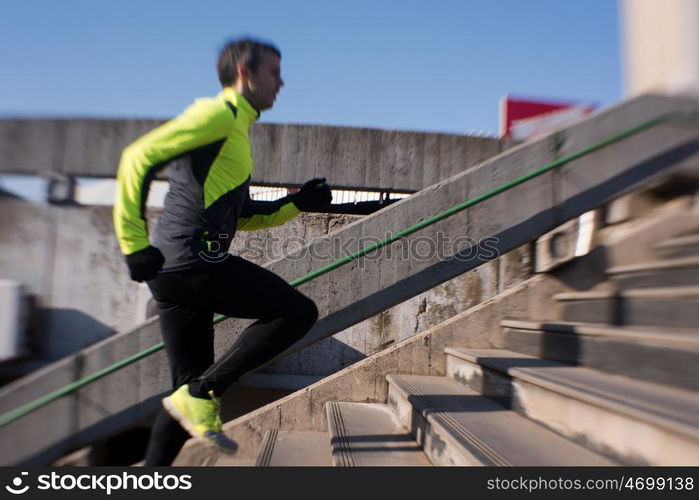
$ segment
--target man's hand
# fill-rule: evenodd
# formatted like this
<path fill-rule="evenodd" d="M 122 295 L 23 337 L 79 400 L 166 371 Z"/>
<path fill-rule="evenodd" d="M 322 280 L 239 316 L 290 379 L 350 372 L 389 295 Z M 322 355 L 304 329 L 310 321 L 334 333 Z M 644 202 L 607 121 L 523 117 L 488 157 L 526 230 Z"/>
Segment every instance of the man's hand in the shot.
<path fill-rule="evenodd" d="M 305 183 L 297 193 L 291 195 L 293 203 L 302 211 L 315 211 L 324 209 L 332 202 L 332 196 L 330 187 L 326 182 L 326 178 L 315 178 Z"/>
<path fill-rule="evenodd" d="M 131 254 L 125 256 L 126 262 L 130 272 L 131 279 L 138 282 L 147 281 L 156 278 L 165 261 L 164 257 L 159 249 L 149 245 L 148 247 Z"/>

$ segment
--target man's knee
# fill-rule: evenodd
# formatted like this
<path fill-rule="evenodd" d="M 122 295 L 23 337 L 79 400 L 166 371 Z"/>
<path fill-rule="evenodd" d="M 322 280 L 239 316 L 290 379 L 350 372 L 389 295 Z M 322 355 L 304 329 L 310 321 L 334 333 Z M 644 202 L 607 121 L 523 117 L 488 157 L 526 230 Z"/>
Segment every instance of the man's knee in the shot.
<path fill-rule="evenodd" d="M 303 298 L 302 305 L 300 312 L 302 317 L 309 325 L 309 327 L 317 321 L 319 316 L 319 312 L 317 307 L 314 301 L 309 298 L 304 296 Z"/>
<path fill-rule="evenodd" d="M 289 321 L 293 321 L 294 327 L 285 331 L 285 335 L 289 341 L 294 342 L 304 337 L 312 327 L 318 319 L 319 313 L 316 304 L 310 299 L 304 296 L 302 301 L 300 300 L 294 312 L 294 317 L 287 317 Z"/>
<path fill-rule="evenodd" d="M 292 302 L 291 300 L 288 305 L 288 313 L 285 315 L 287 319 L 292 320 L 298 324 L 300 329 L 302 329 L 306 331 L 310 329 L 314 323 L 318 320 L 319 312 L 317 307 L 313 300 L 302 294 L 298 293 Z"/>

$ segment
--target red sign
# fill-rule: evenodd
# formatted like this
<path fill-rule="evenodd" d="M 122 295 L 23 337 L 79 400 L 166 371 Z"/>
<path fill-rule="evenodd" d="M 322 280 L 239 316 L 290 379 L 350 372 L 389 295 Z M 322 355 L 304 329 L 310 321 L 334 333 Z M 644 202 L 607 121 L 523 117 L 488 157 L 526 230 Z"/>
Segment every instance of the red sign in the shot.
<path fill-rule="evenodd" d="M 568 103 L 520 98 L 506 96 L 501 99 L 500 106 L 501 117 L 500 122 L 500 137 L 509 137 L 514 139 L 523 140 L 542 134 L 563 126 L 581 117 L 588 115 L 594 110 L 594 106 L 571 102 Z"/>

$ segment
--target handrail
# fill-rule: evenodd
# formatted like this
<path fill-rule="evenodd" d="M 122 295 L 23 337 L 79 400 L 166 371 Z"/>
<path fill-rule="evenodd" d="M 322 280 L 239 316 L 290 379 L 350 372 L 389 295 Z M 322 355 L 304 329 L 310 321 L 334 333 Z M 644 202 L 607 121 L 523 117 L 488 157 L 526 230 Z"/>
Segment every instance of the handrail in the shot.
<path fill-rule="evenodd" d="M 677 113 L 666 113 L 604 139 L 545 165 L 536 170 L 524 175 L 433 216 L 334 262 L 294 280 L 290 284 L 295 287 L 314 279 L 380 248 L 438 222 L 512 188 L 570 162 L 617 142 L 665 122 L 696 125 L 697 118 L 693 115 L 678 118 Z M 0 427 L 7 425 L 28 414 L 50 403 L 118 370 L 165 348 L 162 342 L 129 357 L 17 408 L 0 415 Z M 212 323 L 217 324 L 228 318 L 219 314 Z"/>

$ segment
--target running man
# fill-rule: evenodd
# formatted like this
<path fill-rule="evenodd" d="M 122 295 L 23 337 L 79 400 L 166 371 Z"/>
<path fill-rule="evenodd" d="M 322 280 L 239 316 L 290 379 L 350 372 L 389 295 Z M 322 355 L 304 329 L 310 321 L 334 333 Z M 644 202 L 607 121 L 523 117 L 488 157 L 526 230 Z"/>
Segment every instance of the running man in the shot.
<path fill-rule="evenodd" d="M 284 224 L 303 211 L 320 211 L 332 202 L 330 186 L 322 179 L 311 179 L 296 193 L 272 202 L 251 201 L 249 190 L 253 168 L 249 129 L 263 111 L 271 108 L 284 82 L 281 77 L 281 53 L 274 45 L 246 38 L 229 42 L 219 53 L 217 68 L 222 90 L 216 97 L 198 99 L 180 115 L 144 135 L 123 150 L 117 177 L 118 187 L 113 216 L 117 238 L 133 280 L 147 283 L 157 304 L 174 391 L 162 401 L 164 407 L 154 423 L 145 459 L 145 465 L 170 465 L 190 435 L 224 451 L 234 452 L 237 445 L 222 432 L 219 399 L 223 392 L 243 374 L 263 364 L 303 337 L 318 319 L 316 304 L 275 274 L 228 251 L 236 230 L 250 231 Z M 170 185 L 161 215 L 150 241 L 145 216 L 145 205 L 150 183 L 158 171 L 177 159 L 169 173 Z M 229 351 L 214 363 L 213 314 L 257 320 L 239 335 Z"/>

